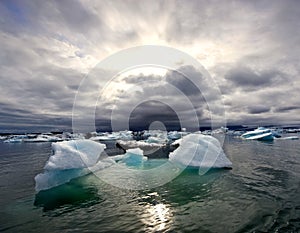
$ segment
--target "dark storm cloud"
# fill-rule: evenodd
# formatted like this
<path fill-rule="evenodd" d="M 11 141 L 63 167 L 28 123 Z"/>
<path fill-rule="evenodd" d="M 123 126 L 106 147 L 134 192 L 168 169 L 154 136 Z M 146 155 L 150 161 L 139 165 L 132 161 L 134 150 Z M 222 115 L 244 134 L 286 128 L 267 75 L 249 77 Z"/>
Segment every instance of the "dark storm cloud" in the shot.
<path fill-rule="evenodd" d="M 300 106 L 286 106 L 282 107 L 279 107 L 275 108 L 275 112 L 279 112 L 277 113 L 284 112 L 289 112 L 295 110 L 299 110 L 300 108 Z"/>
<path fill-rule="evenodd" d="M 16 108 L 4 103 L 0 103 L 0 128 L 3 130 L 7 130 L 10 132 L 16 132 L 23 131 L 27 128 L 31 128 L 40 131 L 50 130 L 65 129 L 69 130 L 71 125 L 71 117 L 62 117 L 58 114 L 59 115 L 52 114 L 51 116 L 48 114 L 43 115 L 41 114 L 36 114 L 35 112 L 31 112 L 30 109 L 26 110 Z"/>
<path fill-rule="evenodd" d="M 141 104 L 135 108 L 132 112 L 130 116 L 129 122 L 129 126 L 134 130 L 135 129 L 148 129 L 151 123 L 157 121 L 162 122 L 168 130 L 180 129 L 180 122 L 175 111 L 173 109 L 161 102 L 155 101 L 146 101 Z"/>
<path fill-rule="evenodd" d="M 201 73 L 191 66 L 184 66 L 175 71 L 169 71 L 164 75 L 145 75 L 139 74 L 126 76 L 121 79 L 131 86 L 127 91 L 121 91 L 117 93 L 118 98 L 114 100 L 99 101 L 97 108 L 97 118 L 111 119 L 123 122 L 129 117 L 131 125 L 136 124 L 136 128 L 148 127 L 152 121 L 163 121 L 167 128 L 173 127 L 180 128 L 178 124 L 184 123 L 186 127 L 190 126 L 191 129 L 196 130 L 195 126 L 195 122 L 199 122 L 200 125 L 205 124 L 210 124 L 210 116 L 206 113 L 214 110 L 214 114 L 222 116 L 223 112 L 222 107 L 221 95 L 217 96 L 210 96 L 212 84 L 203 78 Z M 200 90 L 191 80 L 199 79 L 197 84 L 201 86 Z M 178 122 L 178 117 L 174 118 L 174 113 L 180 117 L 180 122 Z M 106 106 L 114 106 L 112 111 Z M 206 94 L 207 99 L 201 94 Z"/>
<path fill-rule="evenodd" d="M 225 76 L 225 78 L 229 81 L 230 81 L 237 87 L 245 88 L 245 89 L 253 87 L 258 88 L 269 86 L 274 86 L 279 84 L 284 81 L 284 78 L 282 73 L 278 71 L 263 71 L 261 72 L 255 71 L 247 67 L 237 67 L 228 71 L 228 72 Z"/>
<path fill-rule="evenodd" d="M 144 44 L 161 44 L 176 48 L 190 54 L 204 64 L 216 80 L 226 103 L 226 113 L 232 122 L 255 122 L 270 121 L 279 122 L 280 117 L 285 122 L 296 122 L 299 115 L 300 81 L 299 55 L 300 51 L 300 1 L 294 1 L 254 1 L 234 1 L 228 2 L 195 0 L 189 1 L 178 0 L 174 1 L 80 1 L 22 1 L 18 0 L 8 1 L 0 1 L 0 83 L 0 98 L 5 104 L 0 112 L 1 125 L 23 125 L 29 127 L 38 124 L 45 125 L 64 125 L 69 122 L 75 95 L 81 80 L 98 61 L 122 49 Z M 209 119 L 207 102 L 216 107 L 215 111 L 222 109 L 213 81 L 204 80 L 192 67 L 181 67 L 181 71 L 199 81 L 201 92 L 189 81 L 175 72 L 168 72 L 165 78 L 168 83 L 179 89 L 193 105 L 202 121 Z M 151 80 L 151 85 L 143 90 L 134 92 L 120 100 L 120 117 L 133 98 L 144 100 L 151 96 L 177 104 L 187 120 L 190 116 L 186 103 L 155 76 L 136 75 L 129 78 L 124 82 L 133 85 Z M 101 79 L 106 75 L 104 71 L 98 76 L 92 78 L 82 90 L 87 98 L 79 102 L 83 113 L 88 109 L 97 96 L 97 90 L 102 86 Z M 103 111 L 99 116 L 99 122 L 106 126 L 113 104 L 109 101 L 101 103 Z"/>
<path fill-rule="evenodd" d="M 9 87 L 10 93 L 7 93 L 5 89 L 1 92 L 7 94 L 7 96 L 11 96 L 11 100 L 15 99 L 16 105 L 19 101 L 19 104 L 23 104 L 33 111 L 38 108 L 39 109 L 42 107 L 46 109 L 50 108 L 54 111 L 59 109 L 62 110 L 70 110 L 72 106 L 74 100 L 75 92 L 68 87 L 70 83 L 80 83 L 75 79 L 80 80 L 80 73 L 75 72 L 71 70 L 65 69 L 55 70 L 57 69 L 51 69 L 47 68 L 39 69 L 29 75 L 23 72 L 23 79 L 18 79 L 15 77 L 7 77 L 0 75 L 3 85 L 13 85 Z M 13 93 L 10 92 L 13 90 Z"/>
<path fill-rule="evenodd" d="M 28 110 L 22 109 L 17 109 L 12 106 L 8 104 L 2 103 L 0 103 L 0 109 L 1 116 L 5 118 L 17 116 L 21 117 L 26 115 L 29 116 L 33 113 Z"/>
<path fill-rule="evenodd" d="M 183 72 L 185 71 L 189 71 L 188 74 L 192 73 L 192 75 L 197 75 L 199 80 L 201 80 L 202 76 L 202 74 L 198 72 L 198 74 L 195 70 L 194 67 L 182 67 L 181 70 L 177 71 L 170 71 L 166 76 L 166 81 L 173 85 L 174 86 L 182 92 L 183 92 L 184 95 L 188 96 L 199 95 L 200 92 L 201 94 L 201 90 L 188 78 L 190 77 L 185 77 L 182 73 L 178 73 L 182 70 Z"/>
<path fill-rule="evenodd" d="M 270 107 L 264 106 L 252 106 L 250 107 L 249 105 L 248 110 L 248 112 L 251 114 L 259 114 L 266 113 L 270 111 Z"/>

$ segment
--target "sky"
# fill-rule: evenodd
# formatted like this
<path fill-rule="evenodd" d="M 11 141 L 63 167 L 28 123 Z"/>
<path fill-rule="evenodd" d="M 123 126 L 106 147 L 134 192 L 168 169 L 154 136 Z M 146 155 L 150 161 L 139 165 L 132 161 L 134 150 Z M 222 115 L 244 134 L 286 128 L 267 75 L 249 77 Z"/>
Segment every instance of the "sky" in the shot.
<path fill-rule="evenodd" d="M 24 130 L 30 131 L 71 129 L 74 100 L 83 79 L 95 75 L 83 91 L 85 97 L 78 102 L 82 115 L 90 107 L 94 108 L 96 127 L 102 130 L 109 130 L 113 121 L 116 129 L 149 127 L 153 121 L 160 121 L 170 128 L 182 127 L 183 122 L 188 125 L 195 113 L 200 126 L 211 124 L 212 114 L 222 125 L 226 119 L 227 125 L 237 125 L 300 124 L 300 2 L 295 0 L 279 1 L 194 1 L 155 1 L 145 0 L 141 1 L 67 0 L 62 1 L 14 0 L 1 0 L 0 8 L 0 132 Z M 214 84 L 203 80 L 203 74 L 193 66 L 179 63 L 177 69 L 155 68 L 134 69 L 126 71 L 114 78 L 108 85 L 103 77 L 113 73 L 108 69 L 95 71 L 98 63 L 122 50 L 142 45 L 157 45 L 170 47 L 186 53 L 198 61 L 208 72 Z M 199 79 L 202 87 L 200 92 L 189 80 L 190 77 Z M 221 95 L 215 96 L 211 90 L 211 85 L 217 86 Z M 217 111 L 212 111 L 208 105 L 213 105 Z"/>

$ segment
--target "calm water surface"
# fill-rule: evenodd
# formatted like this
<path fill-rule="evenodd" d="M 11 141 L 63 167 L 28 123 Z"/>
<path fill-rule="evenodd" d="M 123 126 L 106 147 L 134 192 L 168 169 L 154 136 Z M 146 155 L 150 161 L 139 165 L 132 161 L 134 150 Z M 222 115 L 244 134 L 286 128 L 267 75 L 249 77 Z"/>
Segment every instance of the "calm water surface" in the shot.
<path fill-rule="evenodd" d="M 166 185 L 149 190 L 137 191 L 126 190 L 117 188 L 103 182 L 92 174 L 73 180 L 67 184 L 45 191 L 36 194 L 34 187 L 34 176 L 42 171 L 44 165 L 51 153 L 51 143 L 28 143 L 12 144 L 0 143 L 0 231 L 9 232 L 158 232 L 300 232 L 300 141 L 277 140 L 271 143 L 265 143 L 257 141 L 243 141 L 229 136 L 225 138 L 224 147 L 225 152 L 233 164 L 233 170 L 211 170 L 203 176 L 199 176 L 196 170 L 187 170 L 174 180 Z"/>

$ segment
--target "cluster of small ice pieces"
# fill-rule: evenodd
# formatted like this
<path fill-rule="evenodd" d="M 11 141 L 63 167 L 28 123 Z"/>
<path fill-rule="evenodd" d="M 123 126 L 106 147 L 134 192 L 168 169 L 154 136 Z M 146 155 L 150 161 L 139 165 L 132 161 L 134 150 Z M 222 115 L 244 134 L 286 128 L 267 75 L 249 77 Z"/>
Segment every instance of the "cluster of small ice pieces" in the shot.
<path fill-rule="evenodd" d="M 85 139 L 89 139 L 95 141 L 101 142 L 121 140 L 124 141 L 135 141 L 144 142 L 150 144 L 159 144 L 157 145 L 167 144 L 173 141 L 181 138 L 189 134 L 186 130 L 180 131 L 172 131 L 168 132 L 159 130 L 147 130 L 140 132 L 135 132 L 128 130 L 116 132 L 101 132 L 79 133 L 61 132 L 63 133 L 48 133 L 34 134 L 0 135 L 0 141 L 7 143 L 15 143 L 28 142 L 32 143 L 49 142 L 56 142 L 74 140 Z M 296 128 L 290 128 L 284 129 L 275 127 L 271 128 L 258 127 L 258 128 L 253 130 L 245 129 L 231 130 L 226 127 L 222 127 L 217 129 L 211 130 L 206 130 L 195 132 L 194 133 L 206 135 L 213 135 L 224 134 L 242 138 L 243 139 L 256 139 L 260 140 L 260 138 L 271 139 L 271 140 L 279 138 L 284 139 L 299 139 L 298 134 L 300 133 L 300 129 Z M 280 135 L 293 133 L 297 135 L 295 135 L 284 137 Z M 271 135 L 264 133 L 272 133 L 272 137 L 266 137 Z M 261 134 L 265 134 L 264 137 L 258 136 Z"/>
<path fill-rule="evenodd" d="M 20 143 L 24 142 L 27 143 L 50 142 L 55 142 L 75 140 L 85 139 L 89 139 L 95 141 L 109 141 L 121 139 L 124 140 L 129 140 L 133 139 L 133 132 L 131 131 L 125 130 L 127 131 L 124 131 L 109 133 L 108 132 L 102 133 L 93 132 L 89 133 L 71 133 L 67 132 L 59 133 L 53 133 L 31 134 L 22 134 L 14 135 L 0 136 L 0 140 L 6 143 Z"/>
<path fill-rule="evenodd" d="M 32 143 L 51 142 L 57 142 L 69 140 L 84 139 L 84 135 L 82 134 L 73 134 L 66 132 L 62 133 L 56 134 L 51 133 L 33 134 L 14 135 L 4 136 L 1 139 L 6 143 L 21 143 L 23 142 L 28 143 Z"/>

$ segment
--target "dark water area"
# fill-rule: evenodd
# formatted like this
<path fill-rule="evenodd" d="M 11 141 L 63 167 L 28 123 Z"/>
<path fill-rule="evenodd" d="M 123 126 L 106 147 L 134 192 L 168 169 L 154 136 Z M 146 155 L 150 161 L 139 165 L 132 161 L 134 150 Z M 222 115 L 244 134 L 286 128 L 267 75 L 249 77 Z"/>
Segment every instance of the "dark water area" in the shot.
<path fill-rule="evenodd" d="M 300 140 L 276 140 L 272 142 L 246 141 L 226 135 L 223 147 L 226 154 L 233 164 L 233 170 L 212 169 L 202 176 L 198 175 L 198 171 L 187 169 L 175 179 L 165 185 L 151 189 L 138 191 L 117 188 L 102 181 L 92 174 L 77 178 L 66 184 L 47 190 L 36 193 L 34 189 L 34 177 L 43 170 L 44 165 L 51 153 L 51 143 L 0 143 L 0 231 L 7 232 L 177 232 L 300 232 Z M 164 161 L 160 159 L 148 161 L 150 163 L 159 164 Z M 113 150 L 113 144 L 107 147 Z"/>

